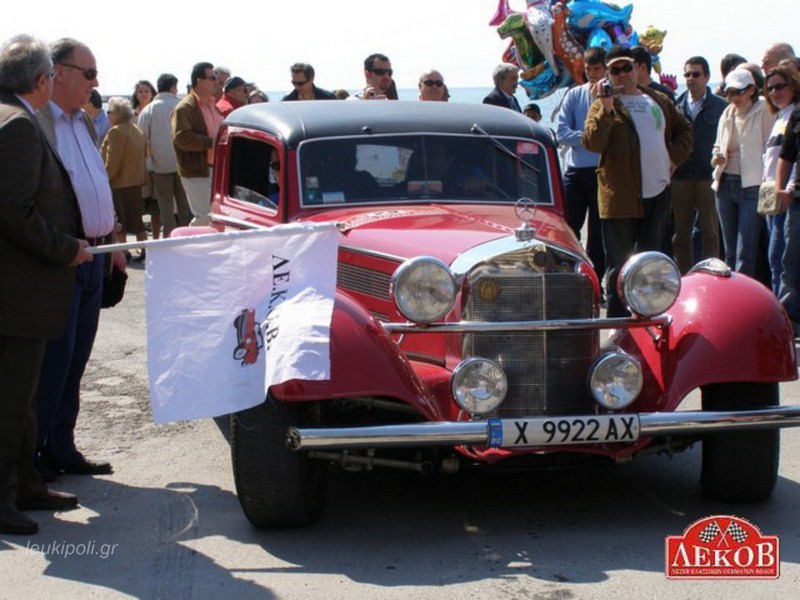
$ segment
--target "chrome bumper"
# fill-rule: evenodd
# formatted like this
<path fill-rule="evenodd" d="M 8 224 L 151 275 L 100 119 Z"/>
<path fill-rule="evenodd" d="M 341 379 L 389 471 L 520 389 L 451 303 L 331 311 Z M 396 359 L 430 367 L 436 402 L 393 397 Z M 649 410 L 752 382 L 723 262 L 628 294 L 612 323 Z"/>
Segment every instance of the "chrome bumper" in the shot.
<path fill-rule="evenodd" d="M 290 428 L 287 432 L 287 444 L 292 450 L 394 447 L 449 446 L 487 446 L 489 442 L 489 428 L 488 421 L 468 422 L 431 422 L 414 424 L 322 429 Z M 770 429 L 800 426 L 800 406 L 784 406 L 749 411 L 711 412 L 702 411 L 663 413 L 643 413 L 638 415 L 640 424 L 639 438 L 669 435 L 680 435 L 754 429 Z M 569 415 L 552 418 L 568 419 Z"/>

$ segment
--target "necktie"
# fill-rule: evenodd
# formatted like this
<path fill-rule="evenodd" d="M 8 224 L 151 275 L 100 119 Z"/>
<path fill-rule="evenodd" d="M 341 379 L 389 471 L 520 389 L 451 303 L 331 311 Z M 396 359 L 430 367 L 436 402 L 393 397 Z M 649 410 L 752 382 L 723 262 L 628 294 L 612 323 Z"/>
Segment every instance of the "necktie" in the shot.
<path fill-rule="evenodd" d="M 514 96 L 510 96 L 510 108 L 518 112 L 522 112 L 519 104 L 517 100 Z"/>

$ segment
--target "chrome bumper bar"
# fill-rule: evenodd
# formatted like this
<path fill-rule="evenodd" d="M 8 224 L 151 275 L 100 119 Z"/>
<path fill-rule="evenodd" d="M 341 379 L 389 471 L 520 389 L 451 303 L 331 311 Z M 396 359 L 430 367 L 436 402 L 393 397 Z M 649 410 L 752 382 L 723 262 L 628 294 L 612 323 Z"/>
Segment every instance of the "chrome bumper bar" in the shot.
<path fill-rule="evenodd" d="M 494 322 L 472 321 L 433 323 L 428 324 L 416 323 L 382 323 L 383 328 L 389 333 L 394 334 L 423 333 L 462 333 L 466 332 L 479 333 L 517 331 L 541 331 L 603 329 L 627 329 L 649 327 L 655 327 L 664 328 L 670 325 L 672 318 L 668 315 L 661 315 L 650 318 L 608 318 L 523 321 Z"/>
<path fill-rule="evenodd" d="M 292 450 L 394 447 L 449 446 L 487 446 L 489 438 L 488 421 L 468 422 L 431 422 L 414 424 L 322 429 L 290 428 L 287 432 L 287 444 Z M 638 415 L 640 423 L 640 438 L 669 435 L 682 435 L 753 429 L 770 429 L 800 426 L 800 406 L 783 406 L 747 411 L 717 412 L 693 411 L 666 413 L 643 413 Z M 554 419 L 568 419 L 570 416 L 559 416 Z"/>

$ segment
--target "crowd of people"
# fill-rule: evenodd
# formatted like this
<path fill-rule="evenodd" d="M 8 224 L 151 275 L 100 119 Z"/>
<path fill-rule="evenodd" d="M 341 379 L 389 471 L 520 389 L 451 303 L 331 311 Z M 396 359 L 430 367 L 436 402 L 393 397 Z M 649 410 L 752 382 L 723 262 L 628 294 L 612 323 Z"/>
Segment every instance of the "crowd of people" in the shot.
<path fill-rule="evenodd" d="M 766 49 L 760 66 L 736 54 L 726 55 L 721 62 L 722 84 L 713 92 L 709 86 L 711 71 L 703 56 L 689 56 L 684 63 L 685 92 L 675 99 L 671 90 L 652 80 L 649 54 L 640 47 L 589 48 L 584 56 L 587 83 L 567 91 L 557 116 L 557 139 L 564 149 L 564 183 L 567 221 L 579 237 L 588 218 L 586 248 L 600 279 L 605 277 L 608 317 L 627 315 L 613 283 L 622 264 L 634 251 L 657 250 L 673 255 L 682 273 L 686 273 L 701 259 L 722 258 L 731 269 L 762 281 L 779 297 L 800 335 L 800 263 L 800 225 L 797 220 L 799 187 L 795 186 L 797 151 L 794 146 L 800 91 L 799 63 L 790 44 L 778 42 Z M 778 210 L 765 218 L 759 212 L 759 195 L 776 194 Z"/>
<path fill-rule="evenodd" d="M 25 510 L 67 510 L 78 505 L 77 497 L 46 486 L 61 474 L 112 474 L 111 464 L 86 458 L 75 444 L 75 428 L 80 407 L 80 382 L 93 347 L 101 305 L 104 277 L 113 268 L 124 272 L 128 260 L 141 260 L 146 253 L 93 255 L 88 247 L 148 238 L 143 217 L 148 213 L 153 238 L 166 237 L 178 226 L 209 224 L 214 141 L 226 115 L 247 104 L 271 101 L 255 84 L 207 61 L 194 64 L 186 96 L 178 98 L 178 78 L 169 73 L 135 83 L 130 98 L 111 97 L 104 111 L 95 56 L 86 44 L 65 37 L 49 45 L 23 34 L 0 46 L 0 250 L 3 254 L 0 300 L 0 377 L 6 383 L 0 408 L 0 533 L 31 534 L 39 529 Z M 684 274 L 700 259 L 723 257 L 732 270 L 763 280 L 779 297 L 800 334 L 800 207 L 796 165 L 800 156 L 800 77 L 793 49 L 786 43 L 771 45 L 759 66 L 733 54 L 722 59 L 722 87 L 711 91 L 709 63 L 701 56 L 688 57 L 683 67 L 687 91 L 678 97 L 651 78 L 650 54 L 637 47 L 590 48 L 585 55 L 586 84 L 568 90 L 559 109 L 556 136 L 564 151 L 563 178 L 567 221 L 579 237 L 588 216 L 587 251 L 606 289 L 609 317 L 628 314 L 610 283 L 631 253 L 652 249 L 672 253 Z M 289 66 L 293 90 L 281 100 L 397 100 L 391 60 L 383 54 L 372 54 L 364 60 L 364 88 L 352 96 L 343 90 L 329 91 L 315 85 L 315 69 L 305 62 Z M 518 66 L 503 62 L 492 73 L 494 88 L 483 101 L 541 119 L 541 109 L 533 102 L 522 108 L 514 95 L 520 78 Z M 441 72 L 430 68 L 418 76 L 420 101 L 448 101 L 449 92 Z M 781 210 L 765 219 L 756 211 L 760 193 L 771 185 Z"/>

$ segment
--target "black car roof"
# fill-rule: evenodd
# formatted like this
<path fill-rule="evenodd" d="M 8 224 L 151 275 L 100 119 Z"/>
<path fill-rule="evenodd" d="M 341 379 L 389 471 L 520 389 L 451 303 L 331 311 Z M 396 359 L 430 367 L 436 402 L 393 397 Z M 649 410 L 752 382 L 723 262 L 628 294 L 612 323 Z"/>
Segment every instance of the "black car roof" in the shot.
<path fill-rule="evenodd" d="M 430 132 L 452 134 L 475 134 L 472 126 L 477 125 L 491 135 L 528 138 L 552 145 L 550 133 L 531 119 L 512 110 L 488 105 L 413 101 L 305 101 L 262 103 L 240 108 L 231 113 L 225 121 L 228 125 L 261 130 L 271 133 L 282 139 L 285 146 L 293 148 L 306 139 L 371 134 L 386 134 Z"/>

